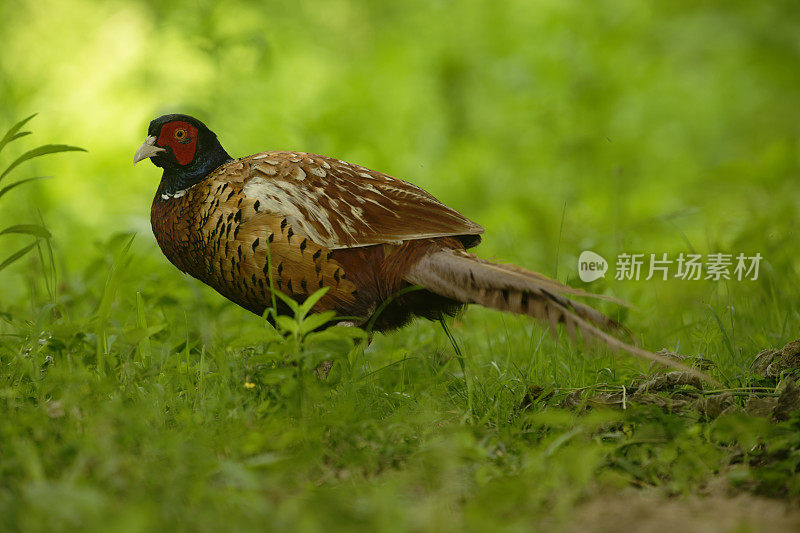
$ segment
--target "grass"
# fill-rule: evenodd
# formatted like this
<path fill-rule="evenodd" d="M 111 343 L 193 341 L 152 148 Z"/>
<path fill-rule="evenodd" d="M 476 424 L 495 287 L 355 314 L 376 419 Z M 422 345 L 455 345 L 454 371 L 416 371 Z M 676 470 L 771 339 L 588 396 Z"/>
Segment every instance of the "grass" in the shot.
<path fill-rule="evenodd" d="M 37 109 L 36 122 L 22 123 L 0 154 L 0 193 L 0 530 L 453 530 L 648 529 L 635 510 L 663 529 L 685 530 L 701 509 L 713 509 L 706 523 L 720 530 L 798 530 L 800 525 L 778 527 L 753 501 L 798 515 L 798 416 L 765 417 L 796 381 L 790 367 L 766 377 L 750 368 L 757 352 L 800 338 L 797 228 L 800 166 L 796 2 L 523 2 L 449 2 L 422 0 L 269 2 L 25 0 L 0 3 L 0 132 Z M 687 384 L 639 391 L 640 377 L 661 373 L 630 357 L 556 339 L 526 319 L 474 308 L 446 326 L 420 321 L 392 335 L 377 335 L 367 349 L 340 329 L 317 337 L 305 335 L 302 313 L 281 320 L 277 331 L 176 271 L 161 255 L 149 229 L 148 213 L 159 172 L 129 163 L 153 116 L 184 111 L 204 119 L 234 156 L 270 149 L 307 150 L 358 163 L 416 183 L 487 228 L 479 255 L 518 263 L 567 283 L 632 302 L 633 310 L 599 305 L 630 328 L 643 346 L 709 359 L 720 388 L 700 393 Z M 620 253 L 761 253 L 764 259 L 758 281 L 577 281 L 575 263 L 582 250 L 593 250 L 610 260 Z M 91 151 L 19 159 L 40 145 L 64 141 Z M 311 371 L 322 357 L 336 360 L 328 380 L 320 381 Z M 20 136 L 30 123 L 37 135 Z"/>
<path fill-rule="evenodd" d="M 277 329 L 229 304 L 198 283 L 181 277 L 152 250 L 137 245 L 133 234 L 118 234 L 97 245 L 83 272 L 60 272 L 45 254 L 21 256 L 13 279 L 22 280 L 25 297 L 1 303 L 0 314 L 0 515 L 9 529 L 30 531 L 87 530 L 308 530 L 526 530 L 531 527 L 567 527 L 581 502 L 618 490 L 649 488 L 664 496 L 693 496 L 721 479 L 726 492 L 758 494 L 795 500 L 800 492 L 800 410 L 779 423 L 734 409 L 717 418 L 700 411 L 664 408 L 628 399 L 623 409 L 598 406 L 596 394 L 629 391 L 636 375 L 658 373 L 629 358 L 550 339 L 546 331 L 524 319 L 474 308 L 446 328 L 424 322 L 364 346 L 360 330 L 336 328 L 314 333 L 313 329 L 331 317 L 306 314 L 310 305 L 292 307 L 295 315 L 278 318 Z M 726 313 L 724 299 L 709 301 L 704 314 L 670 337 L 686 337 L 717 365 L 711 371 L 736 395 L 734 405 L 744 406 L 744 393 L 777 396 L 776 385 L 746 370 L 755 352 L 740 331 L 797 330 L 797 316 L 785 311 L 796 294 L 775 289 L 771 297 Z M 312 370 L 326 358 L 336 361 L 327 381 L 318 379 Z M 34 246 L 48 240 L 47 230 L 36 225 Z M 692 387 L 677 387 L 661 395 L 679 397 Z M 783 387 L 797 375 L 782 374 Z M 776 282 L 766 273 L 764 285 Z"/>
<path fill-rule="evenodd" d="M 800 418 L 778 424 L 739 414 L 708 421 L 700 413 L 676 414 L 632 403 L 626 411 L 599 409 L 577 412 L 556 407 L 566 391 L 519 408 L 530 386 L 541 384 L 522 357 L 525 350 L 503 356 L 478 345 L 468 356 L 473 410 L 469 411 L 463 371 L 439 336 L 426 327 L 403 348 L 350 349 L 346 338 L 331 335 L 334 349 L 272 337 L 260 320 L 214 305 L 190 314 L 174 300 L 127 291 L 123 281 L 111 313 L 82 320 L 65 304 L 46 306 L 28 322 L 5 314 L 2 353 L 2 445 L 0 512 L 13 527 L 26 530 L 112 529 L 147 530 L 152 528 L 192 530 L 257 529 L 268 523 L 276 530 L 383 529 L 443 530 L 452 527 L 518 529 L 540 516 L 560 523 L 580 499 L 623 487 L 656 487 L 671 495 L 697 492 L 716 476 L 728 477 L 732 489 L 796 497 Z M 314 353 L 339 356 L 329 381 L 318 381 L 307 365 L 291 366 L 281 361 Z M 626 381 L 592 359 L 582 366 L 609 386 Z M 470 314 L 458 330 L 481 328 Z M 203 322 L 203 316 L 222 315 L 214 324 Z M 98 359 L 96 349 L 99 338 L 106 340 Z M 553 348 L 543 341 L 539 358 Z"/>

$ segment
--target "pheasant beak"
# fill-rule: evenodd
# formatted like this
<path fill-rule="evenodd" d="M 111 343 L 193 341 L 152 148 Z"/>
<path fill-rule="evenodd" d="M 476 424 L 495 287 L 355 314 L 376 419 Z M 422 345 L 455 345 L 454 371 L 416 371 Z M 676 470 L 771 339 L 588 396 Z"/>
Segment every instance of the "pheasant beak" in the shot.
<path fill-rule="evenodd" d="M 134 155 L 133 162 L 134 165 L 143 159 L 150 158 L 160 153 L 165 151 L 165 149 L 154 145 L 157 139 L 157 138 L 151 135 L 147 137 L 143 144 L 137 149 Z"/>

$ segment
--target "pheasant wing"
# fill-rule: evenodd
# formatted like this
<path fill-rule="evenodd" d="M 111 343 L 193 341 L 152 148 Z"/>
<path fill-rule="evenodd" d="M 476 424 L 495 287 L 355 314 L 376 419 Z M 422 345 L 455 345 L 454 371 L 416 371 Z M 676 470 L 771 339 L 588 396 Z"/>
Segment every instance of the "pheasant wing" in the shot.
<path fill-rule="evenodd" d="M 361 247 L 379 244 L 397 244 L 410 240 L 447 236 L 459 237 L 467 247 L 478 245 L 483 228 L 442 203 L 425 191 L 407 182 L 363 167 L 320 155 L 290 152 L 264 152 L 231 162 L 240 169 L 236 172 L 224 171 L 228 180 L 241 180 L 245 196 L 255 202 L 255 210 L 286 217 L 296 232 L 300 232 L 318 244 L 330 249 Z"/>

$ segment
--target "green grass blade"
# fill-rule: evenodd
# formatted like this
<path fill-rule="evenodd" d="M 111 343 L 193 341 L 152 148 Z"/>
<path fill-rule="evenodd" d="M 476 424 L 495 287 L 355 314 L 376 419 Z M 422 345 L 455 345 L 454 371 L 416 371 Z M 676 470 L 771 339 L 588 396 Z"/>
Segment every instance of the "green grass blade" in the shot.
<path fill-rule="evenodd" d="M 120 282 L 121 271 L 127 266 L 126 260 L 130 249 L 135 239 L 135 233 L 128 238 L 121 250 L 116 256 L 114 262 L 110 268 L 97 310 L 92 318 L 95 322 L 96 346 L 96 359 L 97 369 L 100 374 L 105 374 L 105 362 L 107 355 L 107 324 L 110 313 L 111 307 L 116 297 Z"/>
<path fill-rule="evenodd" d="M 32 134 L 32 132 L 28 131 L 21 131 L 12 136 L 10 140 L 8 141 L 9 143 L 14 141 L 15 140 L 28 135 Z"/>
<path fill-rule="evenodd" d="M 458 362 L 463 374 L 467 395 L 467 410 L 470 417 L 474 414 L 473 403 L 474 394 L 470 369 L 468 368 L 468 364 L 462 352 L 458 343 L 450 330 L 445 318 L 440 318 L 439 322 L 443 330 L 450 342 L 454 350 Z"/>
<path fill-rule="evenodd" d="M 137 327 L 145 331 L 148 331 L 148 325 L 146 317 L 146 312 L 142 295 L 140 291 L 137 291 L 136 295 L 137 315 Z M 138 346 L 139 355 L 141 361 L 149 361 L 151 357 L 152 351 L 149 335 L 146 335 L 139 341 Z"/>
<path fill-rule="evenodd" d="M 0 271 L 4 270 L 7 267 L 21 258 L 29 252 L 36 246 L 36 241 L 18 251 L 13 254 L 4 260 L 0 265 Z"/>
<path fill-rule="evenodd" d="M 24 136 L 31 133 L 29 132 L 25 132 L 17 133 L 26 123 L 36 116 L 36 114 L 33 114 L 18 122 L 11 127 L 0 141 L 0 152 L 10 142 L 14 140 Z"/>
<path fill-rule="evenodd" d="M 39 180 L 44 179 L 51 179 L 53 176 L 39 176 L 37 177 L 33 177 L 20 180 L 9 185 L 1 189 L 0 190 L 0 198 L 8 192 L 13 189 L 27 182 Z"/>
<path fill-rule="evenodd" d="M 709 305 L 705 306 L 710 310 L 712 314 L 715 319 L 723 338 L 724 343 L 729 353 L 734 360 L 736 357 L 736 353 L 728 333 L 723 324 L 720 318 L 714 309 Z"/>
<path fill-rule="evenodd" d="M 120 271 L 124 265 L 130 249 L 135 239 L 135 234 L 129 237 L 116 257 L 107 277 L 105 286 L 95 315 L 104 321 L 108 316 L 112 304 L 115 298 L 119 284 Z"/>
<path fill-rule="evenodd" d="M 58 282 L 57 281 L 57 270 L 51 237 L 43 218 L 41 212 L 37 211 L 39 222 L 38 226 L 45 229 L 49 236 L 39 240 L 37 248 L 46 288 L 50 297 L 51 302 L 55 305 Z"/>
<path fill-rule="evenodd" d="M 407 293 L 425 289 L 423 286 L 417 285 L 412 285 L 402 289 L 391 295 L 385 300 L 381 304 L 375 311 L 364 329 L 369 333 L 371 333 L 375 323 L 385 308 L 393 302 L 397 298 Z"/>
<path fill-rule="evenodd" d="M 51 144 L 47 145 L 43 145 L 28 151 L 23 154 L 10 164 L 2 174 L 0 174 L 0 181 L 16 167 L 25 162 L 34 158 L 50 154 L 73 151 L 86 151 L 85 149 L 78 147 L 68 145 L 56 144 Z"/>
<path fill-rule="evenodd" d="M 0 231 L 0 235 L 9 234 L 25 234 L 47 239 L 51 238 L 51 233 L 43 226 L 35 224 L 21 224 L 17 225 L 11 226 Z"/>

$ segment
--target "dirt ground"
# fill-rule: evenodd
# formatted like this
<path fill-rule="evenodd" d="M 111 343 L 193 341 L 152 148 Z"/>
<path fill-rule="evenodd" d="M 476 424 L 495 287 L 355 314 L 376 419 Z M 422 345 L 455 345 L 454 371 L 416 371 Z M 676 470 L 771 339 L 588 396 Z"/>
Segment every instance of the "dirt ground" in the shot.
<path fill-rule="evenodd" d="M 641 533 L 658 533 L 662 532 L 679 533 L 762 532 L 767 533 L 800 532 L 800 506 L 783 501 L 742 494 L 730 497 L 720 495 L 694 496 L 687 498 L 666 498 L 654 493 L 631 490 L 590 500 L 579 506 L 576 510 L 574 519 L 566 530 L 570 532 L 615 533 L 626 531 Z"/>

